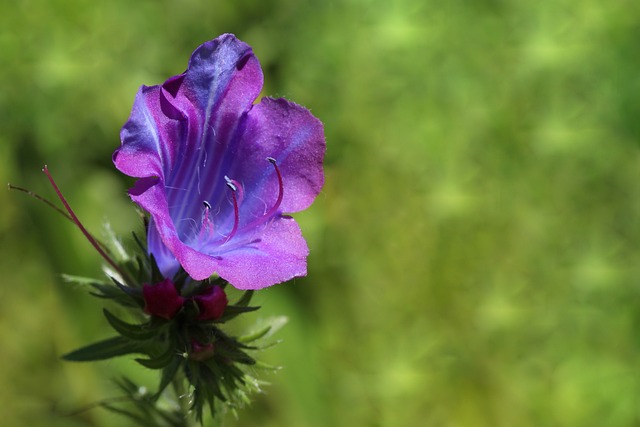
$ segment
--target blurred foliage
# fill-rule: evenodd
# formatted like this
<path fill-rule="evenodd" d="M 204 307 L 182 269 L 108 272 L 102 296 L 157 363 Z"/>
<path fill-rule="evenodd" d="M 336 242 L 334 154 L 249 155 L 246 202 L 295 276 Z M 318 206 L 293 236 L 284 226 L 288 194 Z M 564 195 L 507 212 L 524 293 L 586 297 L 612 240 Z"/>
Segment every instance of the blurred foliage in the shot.
<path fill-rule="evenodd" d="M 269 378 L 273 384 L 237 420 L 230 416 L 228 426 L 630 426 L 640 422 L 640 59 L 640 4 L 632 1 L 434 0 L 237 1 L 163 0 L 92 2 L 85 0 L 15 0 L 0 7 L 0 177 L 52 198 L 41 168 L 46 162 L 85 225 L 97 233 L 107 218 L 124 237 L 141 226 L 124 190 L 133 182 L 117 173 L 109 160 L 139 84 L 157 84 L 183 70 L 194 47 L 224 32 L 233 32 L 253 47 L 265 70 L 265 95 L 284 96 L 308 107 L 325 123 L 327 139 L 326 187 L 311 210 L 297 215 L 311 247 L 309 277 L 257 293 L 256 300 L 264 306 L 261 316 L 288 315 L 283 344 L 265 353 L 265 358 L 286 368 Z M 153 372 L 141 372 L 131 359 L 92 365 L 62 363 L 60 354 L 110 334 L 98 301 L 61 282 L 59 274 L 98 275 L 100 260 L 70 223 L 35 201 L 10 191 L 0 192 L 0 268 L 4 277 L 0 292 L 0 397 L 4 426 L 125 426 L 124 420 L 98 409 L 68 414 L 118 392 L 109 379 L 125 373 L 154 385 Z"/>

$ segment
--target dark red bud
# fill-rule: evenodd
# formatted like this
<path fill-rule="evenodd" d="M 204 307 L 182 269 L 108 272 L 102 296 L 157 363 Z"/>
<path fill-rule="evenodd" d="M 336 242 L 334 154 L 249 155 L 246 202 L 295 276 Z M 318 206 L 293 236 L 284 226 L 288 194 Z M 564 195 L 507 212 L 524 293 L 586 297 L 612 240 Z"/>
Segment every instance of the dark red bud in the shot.
<path fill-rule="evenodd" d="M 192 352 L 189 355 L 189 359 L 199 361 L 207 360 L 213 356 L 215 351 L 215 348 L 213 343 L 206 344 L 202 344 L 195 340 L 192 340 L 191 344 L 192 348 Z"/>
<path fill-rule="evenodd" d="M 199 308 L 200 312 L 198 318 L 198 320 L 204 321 L 217 319 L 221 317 L 228 303 L 227 297 L 223 289 L 219 286 L 211 286 L 206 289 L 204 293 L 196 296 L 194 298 Z"/>
<path fill-rule="evenodd" d="M 171 279 L 166 279 L 153 285 L 147 284 L 143 284 L 143 295 L 145 303 L 144 311 L 150 315 L 164 318 L 168 320 L 172 319 L 181 308 L 185 300 L 178 292 Z"/>

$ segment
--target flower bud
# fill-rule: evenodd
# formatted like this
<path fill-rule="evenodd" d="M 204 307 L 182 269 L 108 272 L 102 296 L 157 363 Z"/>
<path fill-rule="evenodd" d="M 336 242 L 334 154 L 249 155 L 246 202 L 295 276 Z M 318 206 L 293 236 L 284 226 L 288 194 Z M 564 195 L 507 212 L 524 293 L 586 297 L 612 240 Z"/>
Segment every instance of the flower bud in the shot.
<path fill-rule="evenodd" d="M 145 304 L 144 311 L 153 316 L 161 317 L 168 320 L 172 319 L 181 308 L 185 300 L 178 292 L 171 279 L 166 279 L 153 285 L 147 284 L 143 284 L 143 296 Z"/>
<path fill-rule="evenodd" d="M 227 297 L 223 289 L 219 286 L 208 286 L 204 293 L 194 297 L 200 311 L 198 318 L 199 321 L 214 320 L 221 317 L 228 303 Z"/>
<path fill-rule="evenodd" d="M 204 344 L 200 343 L 196 340 L 192 340 L 191 344 L 192 346 L 192 351 L 189 355 L 189 359 L 197 361 L 203 361 L 213 357 L 215 350 L 214 343 Z"/>

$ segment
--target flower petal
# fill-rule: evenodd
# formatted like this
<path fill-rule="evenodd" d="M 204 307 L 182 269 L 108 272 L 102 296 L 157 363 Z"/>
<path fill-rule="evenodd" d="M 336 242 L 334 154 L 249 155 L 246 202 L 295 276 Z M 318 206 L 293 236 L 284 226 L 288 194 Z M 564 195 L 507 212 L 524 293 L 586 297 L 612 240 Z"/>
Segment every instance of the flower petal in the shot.
<path fill-rule="evenodd" d="M 308 248 L 298 225 L 291 217 L 279 216 L 272 220 L 262 234 L 261 238 L 251 243 L 226 253 L 217 260 L 217 273 L 235 287 L 239 289 L 260 289 L 298 277 L 305 276 L 307 271 L 306 258 L 309 252 Z"/>
<path fill-rule="evenodd" d="M 181 241 L 169 212 L 164 186 L 157 178 L 146 178 L 138 181 L 129 192 L 131 199 L 148 211 L 152 218 L 148 232 L 148 251 L 156 256 L 156 261 L 161 272 L 167 277 L 171 277 L 177 270 L 180 264 L 191 277 L 197 280 L 202 280 L 207 278 L 215 272 L 216 266 L 215 258 L 200 252 L 190 247 Z M 166 248 L 176 257 L 171 259 L 167 254 Z"/>
<path fill-rule="evenodd" d="M 263 82 L 262 70 L 250 47 L 230 34 L 225 34 L 198 47 L 193 53 L 187 70 L 184 74 L 170 78 L 161 86 L 141 87 L 136 97 L 131 115 L 121 132 L 122 146 L 113 154 L 113 160 L 117 168 L 125 174 L 135 177 L 157 176 L 183 183 L 179 174 L 172 174 L 173 170 L 193 171 L 192 166 L 199 167 L 200 156 L 209 149 L 224 150 L 228 139 L 235 129 L 239 117 L 243 111 L 249 110 L 260 92 Z M 175 164 L 186 159 L 191 164 Z"/>
<path fill-rule="evenodd" d="M 240 181 L 244 186 L 245 193 L 253 196 L 246 200 L 242 210 L 245 217 L 255 217 L 271 207 L 278 197 L 279 185 L 275 170 L 265 159 L 269 157 L 274 158 L 282 176 L 284 187 L 283 199 L 279 211 L 286 213 L 291 213 L 306 209 L 320 192 L 324 182 L 322 164 L 326 148 L 322 123 L 305 108 L 284 99 L 274 99 L 266 97 L 248 113 L 245 128 L 235 154 L 237 158 L 230 176 Z"/>
<path fill-rule="evenodd" d="M 166 148 L 172 144 L 172 135 L 164 135 L 160 130 L 167 127 L 168 118 L 162 113 L 159 102 L 160 89 L 156 86 L 152 87 L 142 86 L 136 96 L 130 118 L 123 127 L 120 134 L 122 145 L 113 153 L 113 162 L 120 171 L 130 176 L 137 177 L 162 176 L 163 165 L 167 160 L 167 152 Z"/>
<path fill-rule="evenodd" d="M 179 155 L 177 163 L 166 178 L 173 218 L 196 218 L 200 215 L 202 202 L 206 200 L 212 203 L 215 209 L 229 210 L 229 204 L 218 204 L 227 194 L 224 176 L 228 174 L 227 166 L 229 157 L 234 155 L 232 145 L 244 114 L 250 110 L 263 85 L 263 74 L 259 63 L 249 46 L 228 33 L 202 45 L 193 53 L 183 81 L 174 98 L 188 118 L 189 133 Z"/>

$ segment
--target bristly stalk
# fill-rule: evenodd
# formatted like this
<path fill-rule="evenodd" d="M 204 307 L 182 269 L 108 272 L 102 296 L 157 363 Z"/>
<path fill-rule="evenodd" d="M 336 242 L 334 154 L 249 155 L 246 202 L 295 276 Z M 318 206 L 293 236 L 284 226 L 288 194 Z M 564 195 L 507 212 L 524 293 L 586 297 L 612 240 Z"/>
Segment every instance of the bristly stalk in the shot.
<path fill-rule="evenodd" d="M 56 211 L 70 221 L 73 222 L 73 218 L 64 211 L 55 205 L 50 201 L 36 193 L 32 192 L 32 191 L 22 187 L 16 186 L 8 182 L 8 190 L 16 190 L 27 194 L 44 203 L 48 206 Z"/>
<path fill-rule="evenodd" d="M 184 385 L 184 375 L 176 375 L 172 381 L 172 383 L 175 395 L 182 414 L 183 415 L 184 427 L 196 427 L 197 425 L 195 418 L 191 415 L 190 403 L 187 395 L 188 391 Z"/>
<path fill-rule="evenodd" d="M 60 199 L 73 222 L 80 230 L 86 238 L 107 263 L 115 269 L 120 274 L 123 279 L 128 279 L 128 276 L 106 252 L 102 248 L 95 238 L 90 234 L 82 224 L 60 191 L 48 169 L 46 164 L 42 170 L 46 175 L 58 197 Z"/>

